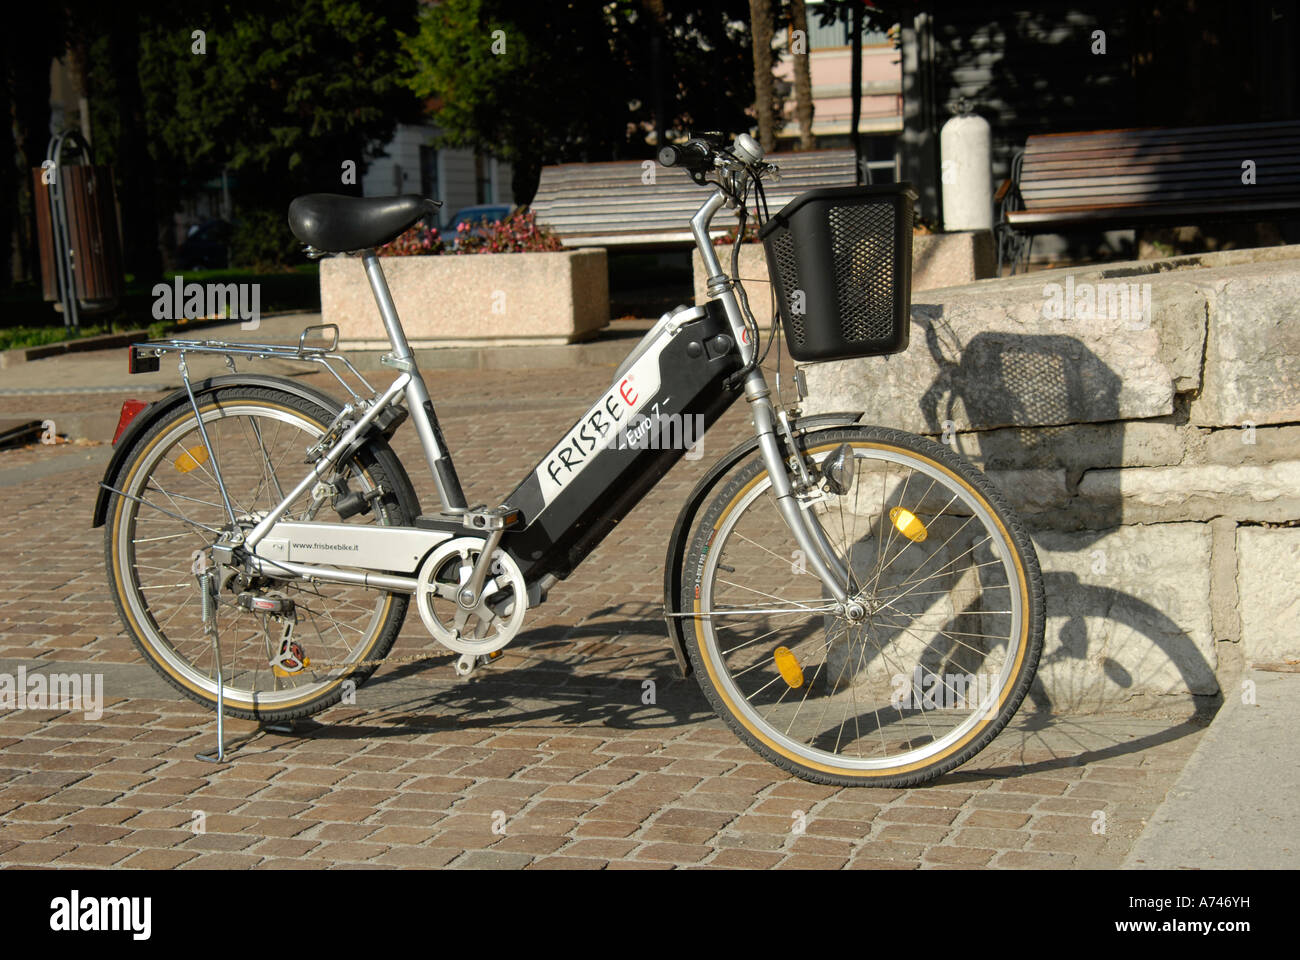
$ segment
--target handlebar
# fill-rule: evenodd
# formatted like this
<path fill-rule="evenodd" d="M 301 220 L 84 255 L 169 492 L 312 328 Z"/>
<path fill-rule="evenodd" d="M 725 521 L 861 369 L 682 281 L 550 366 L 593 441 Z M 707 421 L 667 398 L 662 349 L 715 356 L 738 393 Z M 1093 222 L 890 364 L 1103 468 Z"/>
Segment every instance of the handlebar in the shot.
<path fill-rule="evenodd" d="M 709 227 L 714 214 L 724 206 L 737 211 L 742 229 L 748 215 L 747 200 L 751 184 L 757 187 L 756 216 L 761 203 L 764 217 L 766 206 L 761 180 L 778 172 L 777 166 L 764 161 L 764 149 L 749 135 L 742 132 L 728 148 L 723 134 L 704 133 L 681 144 L 667 144 L 658 151 L 659 162 L 666 167 L 683 167 L 697 184 L 714 186 L 713 192 L 690 220 L 691 230 L 709 277 L 709 296 L 721 298 L 734 334 L 749 347 L 740 349 L 745 364 L 728 379 L 732 386 L 749 376 L 763 358 L 758 352 L 760 332 L 739 277 L 739 242 L 732 249 L 732 278 L 723 272 L 709 237 Z M 706 180 L 706 173 L 716 172 L 716 178 Z"/>
<path fill-rule="evenodd" d="M 764 152 L 760 146 L 750 135 L 741 133 L 730 150 L 718 145 L 718 138 L 704 137 L 692 138 L 681 144 L 667 144 L 658 151 L 658 160 L 664 167 L 682 167 L 694 175 L 705 173 L 717 167 L 728 167 L 738 171 L 743 168 L 757 175 L 765 171 L 775 169 L 772 165 L 763 162 Z"/>
<path fill-rule="evenodd" d="M 714 149 L 705 141 L 698 139 L 692 139 L 680 145 L 670 144 L 663 147 L 658 153 L 659 162 L 666 167 L 682 166 L 689 171 L 706 171 L 714 166 Z"/>

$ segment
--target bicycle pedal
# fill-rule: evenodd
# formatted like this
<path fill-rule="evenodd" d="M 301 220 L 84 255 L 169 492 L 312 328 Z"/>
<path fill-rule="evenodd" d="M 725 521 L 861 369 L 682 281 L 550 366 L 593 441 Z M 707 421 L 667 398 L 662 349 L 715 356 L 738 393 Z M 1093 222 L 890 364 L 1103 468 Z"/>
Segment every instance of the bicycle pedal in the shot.
<path fill-rule="evenodd" d="M 468 653 L 462 654 L 453 664 L 456 674 L 462 678 L 468 677 L 478 668 L 495 661 L 502 656 L 501 651 L 493 651 L 489 653 L 476 655 Z"/>

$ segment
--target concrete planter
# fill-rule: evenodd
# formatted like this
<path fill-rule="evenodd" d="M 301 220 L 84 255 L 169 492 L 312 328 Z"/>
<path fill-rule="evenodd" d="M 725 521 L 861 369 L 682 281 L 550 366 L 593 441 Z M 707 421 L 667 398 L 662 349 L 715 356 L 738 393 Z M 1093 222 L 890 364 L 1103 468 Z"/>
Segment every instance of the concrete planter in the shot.
<path fill-rule="evenodd" d="M 926 235 L 916 235 L 913 239 L 913 292 L 968 283 L 993 276 L 995 269 L 995 252 L 991 234 L 988 230 Z M 762 244 L 744 244 L 741 251 L 740 279 L 765 284 L 770 282 Z M 693 255 L 696 302 L 704 302 L 707 278 L 704 273 L 701 259 L 697 250 Z M 716 247 L 724 269 L 730 271 L 731 246 Z"/>
<path fill-rule="evenodd" d="M 490 254 L 386 257 L 380 260 L 407 337 L 414 347 L 556 344 L 588 339 L 609 322 L 608 276 L 604 249 L 579 249 L 549 253 Z M 322 322 L 338 324 L 342 341 L 357 349 L 379 349 L 389 344 L 360 258 L 341 256 L 320 261 Z"/>

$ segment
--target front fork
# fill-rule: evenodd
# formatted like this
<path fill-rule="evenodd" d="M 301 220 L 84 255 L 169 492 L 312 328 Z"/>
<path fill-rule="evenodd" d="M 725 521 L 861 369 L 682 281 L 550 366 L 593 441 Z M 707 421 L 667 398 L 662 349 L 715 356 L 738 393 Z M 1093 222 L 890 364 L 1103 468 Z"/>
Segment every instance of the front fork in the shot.
<path fill-rule="evenodd" d="M 815 573 L 837 603 L 843 605 L 849 602 L 847 587 L 850 582 L 850 572 L 834 549 L 821 524 L 811 509 L 804 509 L 791 483 L 790 469 L 782 455 L 777 430 L 783 430 L 793 459 L 795 472 L 806 481 L 810 475 L 807 465 L 786 424 L 778 419 L 771 402 L 770 391 L 761 370 L 757 367 L 746 376 L 744 387 L 759 445 L 760 453 L 768 472 L 779 511 Z"/>
<path fill-rule="evenodd" d="M 849 572 L 836 554 L 819 522 L 811 512 L 803 508 L 792 486 L 776 432 L 780 427 L 770 399 L 770 391 L 760 368 L 756 364 L 745 377 L 744 387 L 763 460 L 770 476 L 781 514 L 814 571 L 840 606 L 848 603 L 847 585 L 851 582 Z M 722 189 L 716 188 L 691 220 L 691 229 L 708 277 L 707 296 L 721 300 L 738 342 L 742 359 L 749 363 L 758 344 L 747 342 L 745 322 L 731 281 L 722 269 L 709 237 L 709 225 L 714 215 L 729 202 Z M 795 444 L 790 442 L 791 454 L 800 477 L 807 479 L 807 465 Z M 788 427 L 783 431 L 790 440 Z"/>

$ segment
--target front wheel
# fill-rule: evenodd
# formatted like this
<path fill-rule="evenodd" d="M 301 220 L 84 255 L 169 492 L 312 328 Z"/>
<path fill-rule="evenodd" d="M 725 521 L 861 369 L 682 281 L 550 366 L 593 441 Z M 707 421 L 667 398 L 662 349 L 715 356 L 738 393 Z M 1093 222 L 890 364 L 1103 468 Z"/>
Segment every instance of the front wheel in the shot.
<path fill-rule="evenodd" d="M 700 683 L 715 709 L 740 738 L 768 760 L 808 780 L 839 785 L 912 786 L 935 778 L 965 762 L 987 745 L 1013 716 L 1033 680 L 1043 643 L 1044 597 L 1038 561 L 1031 541 L 1003 497 L 975 467 L 933 441 L 877 426 L 815 432 L 798 440 L 809 463 L 819 465 L 846 446 L 852 455 L 836 473 L 840 493 L 825 490 L 820 501 L 805 507 L 820 524 L 851 603 L 840 606 L 823 586 L 779 512 L 763 460 L 751 461 L 726 483 L 698 522 L 686 560 L 681 611 L 689 615 L 686 644 Z"/>

